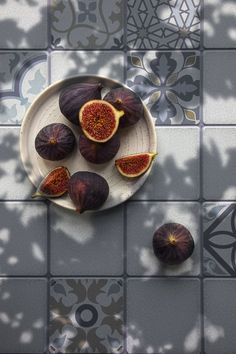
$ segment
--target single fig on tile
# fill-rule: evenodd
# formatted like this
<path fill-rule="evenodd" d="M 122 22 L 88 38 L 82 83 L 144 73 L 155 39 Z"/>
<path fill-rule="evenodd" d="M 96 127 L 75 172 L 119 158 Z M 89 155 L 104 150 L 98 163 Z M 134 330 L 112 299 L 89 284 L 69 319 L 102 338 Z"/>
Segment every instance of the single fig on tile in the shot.
<path fill-rule="evenodd" d="M 139 154 L 134 154 L 126 156 L 120 158 L 115 161 L 115 164 L 118 170 L 123 176 L 131 178 L 137 177 L 141 175 L 147 171 L 151 165 L 151 164 L 153 160 L 157 154 L 155 153 L 137 153 Z"/>
<path fill-rule="evenodd" d="M 59 105 L 61 112 L 68 120 L 77 125 L 79 124 L 78 113 L 81 108 L 84 104 L 90 100 L 101 99 L 101 93 L 102 85 L 99 83 L 78 83 L 70 86 L 66 88 L 60 93 L 59 100 Z"/>
<path fill-rule="evenodd" d="M 54 123 L 46 126 L 40 130 L 35 139 L 35 148 L 38 153 L 42 158 L 47 160 L 56 161 L 61 160 L 68 156 L 73 150 L 75 145 L 75 137 L 71 129 L 65 125 L 61 123 Z"/>
<path fill-rule="evenodd" d="M 36 197 L 41 197 L 50 198 L 59 197 L 66 193 L 68 189 L 68 184 L 70 176 L 70 174 L 67 168 L 63 166 L 61 166 L 54 169 L 47 174 L 43 179 L 38 187 L 36 191 L 32 196 L 33 198 Z"/>
<path fill-rule="evenodd" d="M 93 141 L 103 143 L 107 142 L 116 132 L 118 128 L 120 118 L 124 113 L 123 111 L 119 111 L 114 108 L 111 104 L 105 101 L 101 100 L 93 100 L 84 104 L 79 113 L 79 118 L 82 129 L 87 138 Z"/>
<path fill-rule="evenodd" d="M 184 226 L 180 224 L 176 223 L 170 223 L 162 225 L 154 234 L 153 239 L 153 249 L 155 254 L 160 261 L 169 265 L 177 265 L 183 262 L 191 256 L 193 252 L 194 248 L 194 241 L 192 236 L 188 229 Z"/>
<path fill-rule="evenodd" d="M 119 127 L 123 128 L 131 126 L 138 122 L 140 118 L 144 116 L 144 111 L 142 102 L 138 95 L 132 91 L 126 88 L 115 88 L 108 92 L 103 99 L 108 102 L 112 104 L 117 110 L 123 110 L 125 114 L 120 120 Z"/>
<path fill-rule="evenodd" d="M 87 210 L 94 210 L 99 209 L 108 197 L 109 191 L 109 187 L 107 181 L 101 176 L 95 173 L 91 172 L 84 171 L 80 171 L 73 174 L 70 179 L 68 185 L 68 192 L 71 199 L 76 207 L 76 211 L 80 214 Z"/>
<path fill-rule="evenodd" d="M 86 136 L 82 135 L 80 136 L 79 145 L 79 149 L 81 153 L 82 156 L 88 161 L 95 164 L 100 164 L 105 163 L 111 160 L 117 153 L 119 149 L 120 145 L 120 139 L 119 137 L 116 133 L 110 140 L 104 143 L 99 143 L 89 140 Z"/>

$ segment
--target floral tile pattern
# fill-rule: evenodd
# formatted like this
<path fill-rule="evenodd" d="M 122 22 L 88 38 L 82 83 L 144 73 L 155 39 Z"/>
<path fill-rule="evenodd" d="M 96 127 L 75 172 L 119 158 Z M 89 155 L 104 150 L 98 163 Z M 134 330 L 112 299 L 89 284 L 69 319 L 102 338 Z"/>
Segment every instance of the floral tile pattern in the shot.
<path fill-rule="evenodd" d="M 198 52 L 152 52 L 129 52 L 128 63 L 127 83 L 143 100 L 146 104 L 156 122 L 160 124 L 195 124 L 199 122 L 199 100 L 200 78 L 200 61 Z"/>
<path fill-rule="evenodd" d="M 51 10 L 51 39 L 53 47 L 61 49 L 63 48 L 106 49 L 121 49 L 123 46 L 123 0 L 102 0 L 98 1 L 90 0 L 83 1 L 73 0 L 53 0 Z"/>
<path fill-rule="evenodd" d="M 127 38 L 127 44 L 132 49 L 166 49 L 171 48 L 175 49 L 198 48 L 200 41 L 200 0 L 128 0 Z"/>
<path fill-rule="evenodd" d="M 0 121 L 1 124 L 19 124 L 21 121 L 27 109 L 35 98 L 48 84 L 47 71 L 47 54 L 43 52 L 0 52 Z"/>
<path fill-rule="evenodd" d="M 49 352 L 54 353 L 122 353 L 124 349 L 123 346 L 123 284 L 121 279 L 87 279 L 63 279 L 51 280 L 50 295 L 50 337 Z"/>

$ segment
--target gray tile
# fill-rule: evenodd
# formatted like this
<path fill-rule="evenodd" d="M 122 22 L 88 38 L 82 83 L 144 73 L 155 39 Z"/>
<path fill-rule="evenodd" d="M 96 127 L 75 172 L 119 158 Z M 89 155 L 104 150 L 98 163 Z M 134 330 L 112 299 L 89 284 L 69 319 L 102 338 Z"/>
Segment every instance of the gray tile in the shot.
<path fill-rule="evenodd" d="M 47 53 L 43 52 L 15 52 L 13 51 L 9 52 L 0 52 L 0 124 L 20 124 L 27 109 L 40 92 L 45 89 L 48 83 L 47 64 Z"/>
<path fill-rule="evenodd" d="M 133 199 L 138 200 L 148 200 L 146 199 L 158 200 L 162 199 L 169 200 L 195 200 L 199 198 L 199 128 L 195 127 L 175 127 L 173 128 L 159 127 L 156 128 L 157 136 L 157 147 L 158 155 L 154 163 L 150 175 L 142 188 L 134 195 Z"/>
<path fill-rule="evenodd" d="M 17 48 L 22 49 L 28 48 L 43 49 L 47 47 L 47 39 L 48 35 L 47 24 L 47 0 L 42 0 L 38 1 L 34 0 L 23 0 L 19 1 L 15 0 L 6 1 L 2 0 L 1 3 L 1 13 L 0 36 L 0 48 L 6 49 Z"/>
<path fill-rule="evenodd" d="M 198 48 L 200 41 L 200 0 L 168 0 L 170 1 L 163 0 L 159 1 L 151 0 L 128 0 L 127 38 L 127 43 L 130 48 L 137 49 L 154 49 L 159 48 L 163 49 L 172 48 L 176 49 L 181 48 Z"/>
<path fill-rule="evenodd" d="M 235 30 L 236 22 L 235 14 L 236 10 L 236 5 L 235 1 L 229 0 L 223 0 L 225 1 L 217 0 L 204 0 L 204 23 L 203 27 L 204 31 L 203 39 L 205 48 L 236 48 L 236 34 Z"/>
<path fill-rule="evenodd" d="M 47 301 L 46 297 L 47 291 L 47 282 L 43 279 L 4 279 L 0 278 L 0 331 L 2 340 L 0 342 L 0 353 L 4 354 L 9 353 L 44 353 L 46 346 L 46 327 L 45 329 L 47 318 L 46 314 L 47 308 Z"/>
<path fill-rule="evenodd" d="M 57 352 L 70 353 L 123 353 L 123 283 L 121 279 L 59 279 L 51 281 L 50 294 L 50 310 L 51 312 L 49 349 L 51 353 Z"/>
<path fill-rule="evenodd" d="M 205 345 L 205 354 L 214 354 L 218 353 L 223 354 L 234 354 L 236 346 L 235 325 L 236 315 L 235 317 L 236 305 L 235 293 L 236 291 L 236 279 L 210 279 L 204 281 L 204 304 L 205 318 L 204 323 Z"/>
<path fill-rule="evenodd" d="M 235 177 L 236 173 L 235 155 L 236 151 L 236 140 L 235 142 L 236 131 L 236 127 L 208 127 L 203 129 L 203 144 L 204 148 L 203 153 L 203 192 L 205 200 L 232 200 L 236 199 L 236 181 Z"/>
<path fill-rule="evenodd" d="M 203 118 L 205 124 L 236 124 L 235 112 L 236 110 L 236 96 L 235 92 L 236 88 L 236 76 L 235 69 L 236 53 L 233 51 L 213 51 L 209 52 L 205 52 L 203 56 L 203 91 L 204 89 L 203 98 Z"/>
<path fill-rule="evenodd" d="M 143 202 L 128 203 L 127 210 L 127 266 L 129 275 L 149 276 L 156 275 L 198 275 L 200 270 L 200 248 L 199 244 L 200 234 L 200 212 L 198 203 L 179 203 L 161 202 L 157 203 Z M 191 257 L 179 266 L 167 266 L 158 261 L 154 254 L 152 246 L 153 233 L 162 225 L 169 222 L 179 223 L 184 225 L 189 230 L 193 237 L 195 242 L 195 247 L 194 252 Z"/>
<path fill-rule="evenodd" d="M 51 7 L 51 38 L 53 47 L 61 49 L 66 48 L 95 49 L 121 49 L 123 46 L 123 21 L 124 15 L 123 11 L 124 3 L 122 0 L 102 0 L 98 2 L 93 0 L 79 1 L 75 0 L 67 1 L 53 0 Z"/>
<path fill-rule="evenodd" d="M 145 278 L 143 279 L 135 279 L 128 280 L 127 307 L 128 331 L 127 345 L 128 353 L 147 353 L 164 354 L 162 353 L 175 354 L 179 353 L 184 354 L 199 354 L 200 350 L 200 295 L 199 288 L 200 284 L 199 280 L 169 279 L 151 279 Z"/>
<path fill-rule="evenodd" d="M 200 61 L 199 52 L 180 51 L 162 52 L 148 51 L 150 52 L 129 52 L 128 59 L 127 84 L 141 97 L 151 113 L 156 123 L 161 124 L 195 124 L 199 123 L 200 87 Z"/>
<path fill-rule="evenodd" d="M 97 213 L 90 213 L 79 215 L 74 212 L 70 212 L 57 207 L 51 206 L 51 272 L 55 275 L 121 275 L 123 272 L 123 207 L 117 207 L 108 211 Z"/>
<path fill-rule="evenodd" d="M 82 51 L 78 52 L 72 51 L 57 51 L 51 53 L 51 68 L 52 82 L 69 77 L 79 75 L 89 75 L 87 74 L 106 76 L 113 79 L 123 82 L 124 70 L 124 53 L 120 52 L 112 51 L 107 52 L 95 51 Z"/>

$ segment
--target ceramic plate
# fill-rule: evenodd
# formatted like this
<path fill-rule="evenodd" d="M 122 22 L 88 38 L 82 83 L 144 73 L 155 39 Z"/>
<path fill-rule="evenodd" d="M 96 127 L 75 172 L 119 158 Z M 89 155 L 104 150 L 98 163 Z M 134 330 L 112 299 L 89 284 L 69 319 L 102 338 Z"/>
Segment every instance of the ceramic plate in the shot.
<path fill-rule="evenodd" d="M 79 76 L 56 82 L 43 91 L 32 104 L 25 115 L 21 128 L 20 141 L 21 157 L 26 171 L 31 182 L 36 186 L 48 172 L 58 166 L 66 166 L 72 175 L 75 171 L 90 171 L 95 172 L 103 176 L 108 182 L 110 189 L 109 197 L 100 210 L 110 208 L 123 202 L 132 196 L 142 185 L 150 172 L 150 168 L 145 174 L 138 178 L 132 179 L 128 179 L 121 176 L 114 165 L 115 159 L 125 155 L 142 152 L 156 152 L 156 134 L 152 118 L 144 104 L 145 119 L 141 119 L 137 124 L 132 127 L 124 129 L 120 129 L 121 141 L 121 146 L 115 158 L 106 164 L 98 165 L 87 162 L 81 155 L 78 148 L 78 142 L 79 136 L 77 127 L 69 122 L 61 113 L 59 107 L 59 94 L 62 89 L 72 84 L 82 82 L 99 82 L 103 84 L 102 97 L 112 88 L 119 87 L 128 87 L 118 82 L 104 77 L 96 76 Z M 37 133 L 46 125 L 59 122 L 63 123 L 70 127 L 76 136 L 77 141 L 77 145 L 72 155 L 65 159 L 60 161 L 48 161 L 41 158 L 36 151 L 34 144 Z M 52 202 L 65 208 L 75 210 L 73 203 L 67 195 L 60 198 L 51 199 Z"/>

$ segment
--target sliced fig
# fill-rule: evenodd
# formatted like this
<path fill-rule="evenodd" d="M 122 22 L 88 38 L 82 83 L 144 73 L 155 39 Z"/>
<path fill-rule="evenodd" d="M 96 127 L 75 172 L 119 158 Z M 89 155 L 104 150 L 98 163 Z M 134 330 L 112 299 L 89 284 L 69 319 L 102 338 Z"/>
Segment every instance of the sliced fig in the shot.
<path fill-rule="evenodd" d="M 47 160 L 56 161 L 61 160 L 68 156 L 73 150 L 76 142 L 75 137 L 71 129 L 65 125 L 61 123 L 55 123 L 48 125 L 41 129 L 37 135 L 35 141 L 35 148 L 39 155 L 43 158 Z"/>
<path fill-rule="evenodd" d="M 119 137 L 116 133 L 110 140 L 104 143 L 99 143 L 89 140 L 86 136 L 82 135 L 80 136 L 79 145 L 79 149 L 81 153 L 82 156 L 88 161 L 95 164 L 100 164 L 105 163 L 111 160 L 117 153 L 119 149 L 120 145 L 120 139 Z"/>
<path fill-rule="evenodd" d="M 126 156 L 120 158 L 115 161 L 115 164 L 118 170 L 123 176 L 131 178 L 137 177 L 141 175 L 146 172 L 149 168 L 153 160 L 157 154 L 155 153 L 137 153 L 139 154 L 134 154 Z"/>
<path fill-rule="evenodd" d="M 115 108 L 119 110 L 123 110 L 125 114 L 124 115 L 120 121 L 119 126 L 123 128 L 131 126 L 139 121 L 140 118 L 143 117 L 144 113 L 143 105 L 141 100 L 137 94 L 132 91 L 127 89 L 128 88 L 117 88 L 113 89 L 105 95 L 103 99 L 112 104 Z"/>
<path fill-rule="evenodd" d="M 170 265 L 175 265 L 179 264 L 183 262 L 190 257 L 193 252 L 194 248 L 194 241 L 192 236 L 188 229 L 184 226 L 180 224 L 176 223 L 170 223 L 162 225 L 154 234 L 153 239 L 153 246 L 154 252 L 158 259 L 163 262 Z"/>
<path fill-rule="evenodd" d="M 124 113 L 123 111 L 119 111 L 115 108 L 109 103 L 105 101 L 101 100 L 92 100 L 83 105 L 79 113 L 79 118 L 82 129 L 87 138 L 93 141 L 103 143 L 109 141 L 116 132 L 118 128 L 120 118 Z"/>
<path fill-rule="evenodd" d="M 91 172 L 84 171 L 80 171 L 73 174 L 69 181 L 68 188 L 68 192 L 71 199 L 76 207 L 76 211 L 80 214 L 87 210 L 95 210 L 101 207 L 106 200 L 109 194 L 109 187 L 107 181 L 101 176 L 95 173 Z"/>
<path fill-rule="evenodd" d="M 68 189 L 68 183 L 70 178 L 70 174 L 67 168 L 63 166 L 61 166 L 54 169 L 47 174 L 41 182 L 36 191 L 32 196 L 33 198 L 35 197 L 39 197 L 52 198 L 59 197 L 66 193 Z"/>
<path fill-rule="evenodd" d="M 90 100 L 101 99 L 101 93 L 102 85 L 99 83 L 78 83 L 70 86 L 66 88 L 60 93 L 59 100 L 59 106 L 62 113 L 68 120 L 77 125 L 79 125 L 78 117 L 78 113 L 81 108 L 84 104 Z"/>

